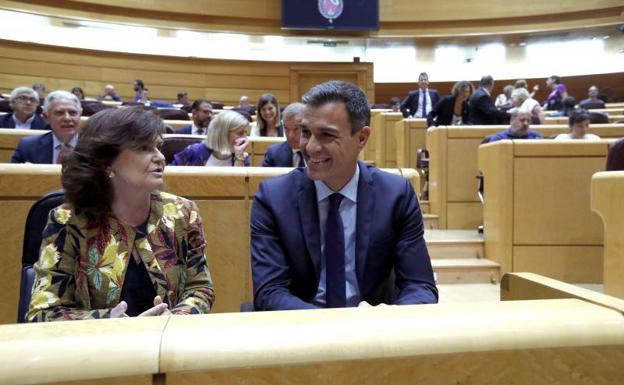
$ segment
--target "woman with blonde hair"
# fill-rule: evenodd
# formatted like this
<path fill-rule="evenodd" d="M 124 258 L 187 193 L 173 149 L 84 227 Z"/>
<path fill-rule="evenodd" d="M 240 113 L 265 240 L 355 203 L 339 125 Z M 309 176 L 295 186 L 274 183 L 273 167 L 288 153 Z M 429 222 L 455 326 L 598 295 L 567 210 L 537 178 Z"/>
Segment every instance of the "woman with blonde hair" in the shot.
<path fill-rule="evenodd" d="M 511 98 L 512 103 L 514 107 L 509 111 L 516 110 L 519 112 L 529 112 L 531 115 L 531 120 L 533 124 L 543 124 L 545 120 L 544 114 L 540 105 L 539 102 L 532 98 L 526 88 L 517 88 L 512 91 Z"/>
<path fill-rule="evenodd" d="M 171 165 L 194 166 L 250 166 L 249 158 L 245 150 L 249 145 L 247 134 L 249 127 L 249 121 L 242 115 L 233 111 L 223 111 L 216 116 L 209 124 L 205 141 L 191 145 L 175 155 Z"/>

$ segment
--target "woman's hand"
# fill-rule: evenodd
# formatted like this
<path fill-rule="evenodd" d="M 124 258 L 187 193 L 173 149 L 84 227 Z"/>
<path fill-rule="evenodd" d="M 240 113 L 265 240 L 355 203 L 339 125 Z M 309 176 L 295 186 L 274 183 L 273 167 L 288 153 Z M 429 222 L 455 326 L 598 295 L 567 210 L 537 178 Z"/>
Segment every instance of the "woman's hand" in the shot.
<path fill-rule="evenodd" d="M 128 305 L 125 301 L 121 301 L 120 303 L 113 308 L 111 310 L 110 314 L 110 318 L 120 318 L 129 317 L 126 313 Z"/>
<path fill-rule="evenodd" d="M 154 306 L 153 307 L 138 315 L 139 317 L 148 316 L 167 316 L 172 314 L 168 308 L 167 304 L 163 302 L 160 296 L 156 296 L 153 302 Z"/>
<path fill-rule="evenodd" d="M 250 143 L 247 137 L 243 137 L 236 139 L 234 142 L 234 153 L 237 158 L 240 158 L 244 156 L 245 149 L 249 146 Z"/>

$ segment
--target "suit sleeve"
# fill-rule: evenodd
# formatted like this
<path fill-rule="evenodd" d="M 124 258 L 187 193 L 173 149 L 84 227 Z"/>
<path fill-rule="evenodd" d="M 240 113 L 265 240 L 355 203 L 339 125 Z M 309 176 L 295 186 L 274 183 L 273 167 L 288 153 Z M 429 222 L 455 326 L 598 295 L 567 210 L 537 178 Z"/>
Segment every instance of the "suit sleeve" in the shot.
<path fill-rule="evenodd" d="M 417 97 L 418 93 L 414 93 L 409 93 L 405 100 L 401 103 L 400 110 L 405 118 L 409 117 L 409 115 L 413 113 L 410 111 L 413 101 L 414 97 Z"/>
<path fill-rule="evenodd" d="M 430 259 L 424 239 L 424 227 L 421 212 L 413 189 L 406 179 L 403 187 L 404 191 L 402 206 L 398 211 L 398 218 L 396 228 L 399 229 L 395 260 L 396 285 L 399 292 L 394 304 L 423 304 L 438 303 L 438 293 L 435 283 Z"/>
<path fill-rule="evenodd" d="M 20 139 L 20 140 L 11 158 L 11 163 L 25 163 L 25 158 L 23 152 L 24 148 L 23 143 L 23 139 Z"/>
<path fill-rule="evenodd" d="M 274 167 L 275 165 L 275 163 L 272 154 L 273 152 L 271 148 L 270 147 L 267 151 L 263 160 L 262 167 Z"/>
<path fill-rule="evenodd" d="M 486 115 L 492 117 L 496 119 L 497 123 L 504 121 L 506 113 L 499 111 L 495 106 L 493 102 L 490 97 L 484 94 L 478 100 L 478 107 L 481 112 Z"/>
<path fill-rule="evenodd" d="M 289 288 L 291 277 L 288 261 L 282 246 L 283 241 L 280 237 L 275 220 L 275 216 L 269 201 L 271 196 L 267 193 L 266 185 L 261 183 L 253 203 L 251 217 L 251 238 L 252 272 L 254 291 L 254 305 L 257 310 L 278 310 L 313 309 L 317 307 L 302 300 L 290 292 Z"/>
<path fill-rule="evenodd" d="M 435 103 L 432 109 L 428 115 L 427 116 L 427 127 L 431 127 L 434 126 L 434 122 L 440 113 L 440 108 L 443 103 L 437 102 L 439 103 Z"/>

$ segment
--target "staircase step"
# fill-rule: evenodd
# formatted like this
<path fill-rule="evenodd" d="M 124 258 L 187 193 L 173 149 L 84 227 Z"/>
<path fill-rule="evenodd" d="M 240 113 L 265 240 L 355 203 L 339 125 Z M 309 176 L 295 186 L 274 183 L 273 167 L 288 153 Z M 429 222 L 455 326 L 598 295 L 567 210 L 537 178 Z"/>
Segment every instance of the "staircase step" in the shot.
<path fill-rule="evenodd" d="M 430 205 L 428 200 L 420 200 L 419 203 L 421 211 L 423 214 L 427 214 L 430 213 Z"/>
<path fill-rule="evenodd" d="M 434 214 L 423 214 L 423 218 L 424 224 L 425 229 L 438 229 L 439 225 L 438 224 L 438 220 L 439 216 Z"/>
<path fill-rule="evenodd" d="M 488 283 L 499 282 L 500 274 L 500 266 L 497 262 L 482 258 L 481 259 L 471 258 L 459 258 L 457 259 L 431 259 L 432 265 L 436 278 L 436 282 L 441 284 L 460 283 Z"/>
<path fill-rule="evenodd" d="M 435 259 L 446 258 L 444 259 L 484 258 L 484 245 L 483 236 L 479 234 L 476 230 L 449 230 L 427 229 L 425 232 L 425 238 L 428 250 L 431 258 Z"/>

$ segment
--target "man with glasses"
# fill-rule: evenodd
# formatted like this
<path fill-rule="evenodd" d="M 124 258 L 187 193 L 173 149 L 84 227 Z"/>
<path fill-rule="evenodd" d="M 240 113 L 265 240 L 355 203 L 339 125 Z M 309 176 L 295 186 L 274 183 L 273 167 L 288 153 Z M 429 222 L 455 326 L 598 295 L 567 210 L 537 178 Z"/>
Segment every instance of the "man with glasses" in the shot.
<path fill-rule="evenodd" d="M 10 101 L 13 112 L 5 115 L 0 118 L 0 128 L 7 128 L 30 129 L 49 129 L 44 119 L 35 112 L 39 103 L 39 99 L 38 95 L 32 88 L 26 87 L 18 87 L 11 92 Z"/>
<path fill-rule="evenodd" d="M 209 124 L 213 116 L 213 109 L 211 104 L 206 99 L 196 99 L 192 105 L 191 110 L 193 123 L 177 130 L 176 133 L 179 134 L 206 135 Z"/>
<path fill-rule="evenodd" d="M 75 95 L 66 91 L 59 90 L 54 91 L 47 95 L 44 105 L 44 116 L 49 122 L 52 131 L 42 135 L 30 136 L 21 139 L 12 157 L 11 162 L 17 163 L 61 164 L 64 158 L 76 145 L 78 138 L 78 131 L 80 124 L 80 118 L 82 110 L 80 102 Z"/>

